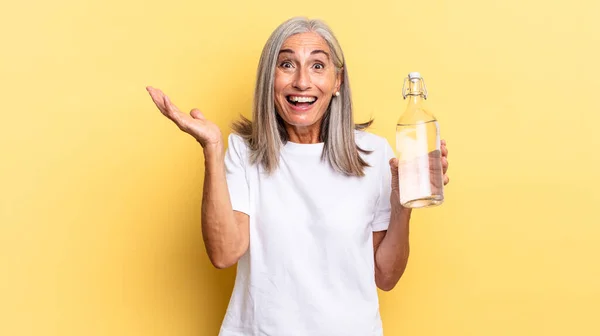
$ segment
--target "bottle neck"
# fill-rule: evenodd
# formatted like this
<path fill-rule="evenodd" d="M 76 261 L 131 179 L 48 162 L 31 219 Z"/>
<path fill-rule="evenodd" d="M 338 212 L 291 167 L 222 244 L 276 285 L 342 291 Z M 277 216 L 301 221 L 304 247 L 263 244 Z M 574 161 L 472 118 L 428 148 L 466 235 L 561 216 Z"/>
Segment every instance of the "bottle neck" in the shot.
<path fill-rule="evenodd" d="M 425 99 L 425 90 L 421 79 L 410 79 L 409 82 L 408 89 L 406 93 L 406 98 L 410 106 L 419 106 L 423 104 Z"/>
<path fill-rule="evenodd" d="M 420 78 L 412 78 L 410 79 L 406 79 L 404 89 L 404 96 L 405 100 L 408 100 L 406 108 L 404 112 L 400 117 L 398 124 L 406 125 L 420 123 L 435 120 L 434 116 L 430 114 L 426 105 L 427 91 L 424 81 Z"/>
<path fill-rule="evenodd" d="M 416 94 L 414 95 L 407 95 L 406 99 L 410 105 L 420 105 L 424 104 L 425 99 L 423 94 Z"/>
<path fill-rule="evenodd" d="M 415 99 L 413 98 L 424 99 L 425 97 L 425 89 L 423 83 L 423 82 L 420 78 L 417 78 L 409 80 L 409 83 L 407 93 L 407 98 L 408 98 Z"/>

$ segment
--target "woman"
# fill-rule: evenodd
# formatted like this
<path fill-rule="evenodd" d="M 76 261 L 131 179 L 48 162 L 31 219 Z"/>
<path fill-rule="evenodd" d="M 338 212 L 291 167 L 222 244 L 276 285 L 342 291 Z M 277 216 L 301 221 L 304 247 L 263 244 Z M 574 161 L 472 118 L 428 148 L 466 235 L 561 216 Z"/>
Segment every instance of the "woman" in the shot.
<path fill-rule="evenodd" d="M 397 162 L 386 139 L 363 131 L 368 124 L 354 125 L 347 68 L 341 48 L 329 28 L 322 21 L 294 18 L 285 22 L 274 31 L 264 47 L 259 64 L 252 121 L 243 119 L 234 125 L 235 133 L 228 136 L 228 148 L 225 152 L 220 129 L 194 108 L 189 115 L 182 113 L 159 89 L 147 88 L 157 107 L 181 129 L 194 137 L 203 147 L 206 167 L 202 208 L 202 230 L 207 253 L 216 268 L 225 268 L 237 264 L 237 275 L 232 297 L 220 332 L 220 336 L 283 335 L 322 336 L 383 335 L 376 287 L 388 291 L 395 286 L 405 269 L 409 253 L 408 233 L 411 210 L 399 205 Z M 444 174 L 448 168 L 446 143 L 442 145 Z"/>

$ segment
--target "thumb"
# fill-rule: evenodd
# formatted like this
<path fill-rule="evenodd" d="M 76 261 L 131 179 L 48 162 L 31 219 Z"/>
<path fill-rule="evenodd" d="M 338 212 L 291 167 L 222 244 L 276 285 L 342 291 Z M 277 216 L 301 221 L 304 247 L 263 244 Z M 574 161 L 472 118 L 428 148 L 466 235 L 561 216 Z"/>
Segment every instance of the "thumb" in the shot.
<path fill-rule="evenodd" d="M 397 158 L 393 158 L 389 160 L 391 175 L 391 201 L 394 203 L 399 202 L 398 198 L 399 196 L 399 176 L 398 165 L 399 163 Z"/>
<path fill-rule="evenodd" d="M 190 115 L 195 119 L 205 119 L 205 118 L 201 111 L 195 108 L 191 110 Z"/>
<path fill-rule="evenodd" d="M 392 189 L 394 190 L 398 189 L 399 178 L 398 165 L 398 160 L 397 158 L 393 158 L 389 160 L 389 161 L 391 173 Z"/>
<path fill-rule="evenodd" d="M 391 158 L 389 161 L 391 172 L 393 177 L 398 175 L 398 159 L 396 158 Z"/>

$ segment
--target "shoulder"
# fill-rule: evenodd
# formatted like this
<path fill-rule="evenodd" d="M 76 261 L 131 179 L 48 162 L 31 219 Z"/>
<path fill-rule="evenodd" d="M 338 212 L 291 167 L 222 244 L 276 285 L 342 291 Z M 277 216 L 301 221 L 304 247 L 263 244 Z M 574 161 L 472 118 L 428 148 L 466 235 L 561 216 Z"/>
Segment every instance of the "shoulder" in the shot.
<path fill-rule="evenodd" d="M 237 152 L 244 152 L 244 153 L 248 151 L 248 145 L 246 141 L 243 137 L 233 132 L 228 135 L 227 144 L 228 148 Z"/>
<path fill-rule="evenodd" d="M 361 157 L 372 167 L 379 169 L 378 167 L 384 167 L 380 169 L 387 169 L 389 162 L 389 160 L 395 157 L 395 152 L 386 138 L 366 131 L 357 131 L 355 133 L 355 140 L 358 147 L 362 150 L 371 152 L 369 153 L 360 153 Z"/>
<path fill-rule="evenodd" d="M 247 165 L 249 160 L 249 147 L 245 139 L 237 133 L 232 133 L 228 135 L 227 139 L 226 158 L 226 162 L 238 162 Z"/>
<path fill-rule="evenodd" d="M 355 140 L 360 149 L 376 152 L 380 152 L 391 151 L 391 146 L 386 138 L 366 131 L 355 130 Z"/>

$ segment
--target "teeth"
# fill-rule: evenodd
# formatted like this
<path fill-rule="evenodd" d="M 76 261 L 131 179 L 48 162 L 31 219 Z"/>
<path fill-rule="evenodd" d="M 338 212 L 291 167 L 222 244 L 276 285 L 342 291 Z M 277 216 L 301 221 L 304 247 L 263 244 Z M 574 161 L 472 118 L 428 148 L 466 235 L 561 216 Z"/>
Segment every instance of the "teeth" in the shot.
<path fill-rule="evenodd" d="M 297 102 L 306 103 L 306 102 L 310 103 L 315 101 L 317 99 L 314 97 L 303 97 L 295 96 L 291 96 L 290 95 L 289 100 L 293 102 Z"/>

